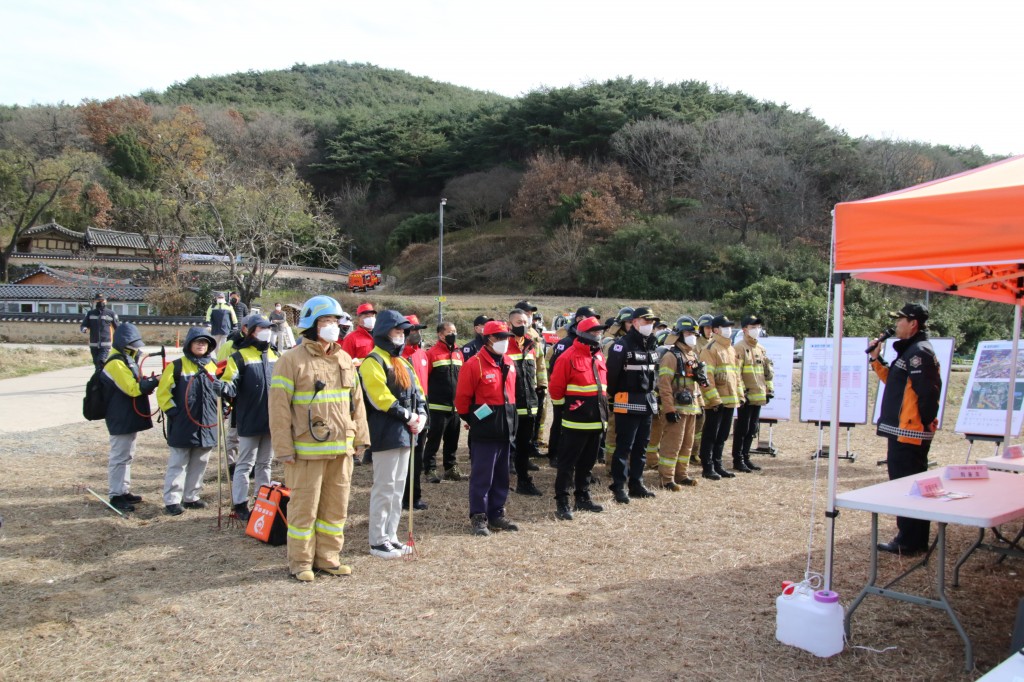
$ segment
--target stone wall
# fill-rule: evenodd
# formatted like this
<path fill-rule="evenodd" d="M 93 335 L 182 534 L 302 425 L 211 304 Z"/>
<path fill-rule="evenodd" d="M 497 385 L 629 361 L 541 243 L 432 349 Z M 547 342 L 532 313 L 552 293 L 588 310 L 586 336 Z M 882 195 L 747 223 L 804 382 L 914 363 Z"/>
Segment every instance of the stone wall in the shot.
<path fill-rule="evenodd" d="M 79 322 L 0 321 L 0 342 L 9 343 L 80 344 L 85 348 L 88 348 L 88 334 L 80 331 Z M 143 340 L 148 344 L 174 346 L 177 338 L 183 341 L 189 327 L 185 325 L 155 324 L 157 325 L 139 325 Z"/>

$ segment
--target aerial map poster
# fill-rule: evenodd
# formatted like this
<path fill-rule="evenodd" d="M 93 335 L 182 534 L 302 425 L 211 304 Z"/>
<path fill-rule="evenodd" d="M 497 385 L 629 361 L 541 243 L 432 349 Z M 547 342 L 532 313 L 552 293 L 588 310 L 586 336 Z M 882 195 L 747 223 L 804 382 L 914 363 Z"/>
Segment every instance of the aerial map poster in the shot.
<path fill-rule="evenodd" d="M 953 338 L 930 338 L 929 340 L 935 352 L 940 365 L 940 372 L 943 389 L 940 396 L 938 419 L 940 429 L 942 425 L 943 419 L 955 342 Z M 886 385 L 880 381 L 876 398 L 872 423 L 877 424 L 881 411 L 882 399 Z M 882 357 L 890 364 L 896 359 L 896 353 L 894 346 L 896 339 L 888 339 Z"/>
<path fill-rule="evenodd" d="M 804 338 L 804 349 L 801 388 L 800 420 L 804 422 L 829 422 L 831 411 L 831 390 L 833 338 Z M 841 389 L 839 422 L 845 424 L 867 424 L 867 398 L 868 360 L 865 352 L 869 340 L 865 337 L 843 338 L 841 360 L 840 383 Z"/>
<path fill-rule="evenodd" d="M 955 429 L 957 433 L 996 436 L 1005 434 L 1005 422 L 1009 389 L 1011 341 L 985 341 L 978 345 Z M 1021 407 L 1024 396 L 1024 353 L 1019 352 L 1018 357 L 1013 407 L 1012 434 L 1018 436 L 1021 432 L 1022 416 Z"/>

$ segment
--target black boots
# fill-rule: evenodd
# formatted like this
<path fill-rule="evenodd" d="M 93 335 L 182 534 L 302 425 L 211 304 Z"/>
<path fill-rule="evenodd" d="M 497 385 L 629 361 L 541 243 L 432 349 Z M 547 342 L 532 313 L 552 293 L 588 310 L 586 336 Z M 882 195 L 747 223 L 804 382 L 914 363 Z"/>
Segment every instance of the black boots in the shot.
<path fill-rule="evenodd" d="M 712 462 L 709 459 L 706 463 L 702 463 L 702 477 L 710 480 L 718 481 L 722 478 L 719 474 L 715 472 Z"/>
<path fill-rule="evenodd" d="M 516 493 L 529 496 L 541 496 L 543 493 L 536 486 L 530 477 L 519 477 L 516 488 Z"/>
<path fill-rule="evenodd" d="M 473 535 L 482 536 L 490 536 L 490 531 L 488 528 L 488 523 L 486 514 L 480 513 L 472 515 L 471 519 L 472 527 L 471 531 Z"/>
<path fill-rule="evenodd" d="M 750 473 L 754 471 L 746 465 L 745 461 L 741 458 L 733 458 L 733 470 L 738 471 L 744 473 Z"/>
<path fill-rule="evenodd" d="M 630 504 L 630 497 L 622 487 L 617 485 L 612 485 L 610 488 L 613 494 L 615 502 L 621 504 Z"/>
<path fill-rule="evenodd" d="M 575 502 L 575 510 L 578 511 L 597 513 L 603 512 L 603 506 L 593 502 L 588 492 L 576 495 Z"/>
<path fill-rule="evenodd" d="M 248 522 L 251 515 L 247 502 L 244 502 L 233 505 L 233 512 L 238 519 L 243 522 Z"/>
<path fill-rule="evenodd" d="M 556 500 L 556 519 L 569 521 L 574 519 L 570 509 L 567 496 L 559 496 Z"/>
<path fill-rule="evenodd" d="M 762 468 L 753 463 L 749 455 L 746 455 L 743 460 L 746 467 L 752 471 L 760 471 Z"/>
<path fill-rule="evenodd" d="M 642 480 L 638 481 L 630 481 L 628 488 L 629 496 L 632 498 L 638 498 L 642 499 L 647 498 L 652 498 L 656 497 L 656 494 L 645 486 Z"/>

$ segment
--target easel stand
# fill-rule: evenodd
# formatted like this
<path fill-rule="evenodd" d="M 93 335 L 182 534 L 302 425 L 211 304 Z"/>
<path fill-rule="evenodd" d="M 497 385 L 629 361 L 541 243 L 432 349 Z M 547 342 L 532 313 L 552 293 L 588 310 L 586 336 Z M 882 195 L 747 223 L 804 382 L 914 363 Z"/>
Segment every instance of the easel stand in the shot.
<path fill-rule="evenodd" d="M 757 446 L 750 450 L 750 454 L 762 454 L 777 457 L 777 451 L 772 442 L 773 433 L 772 432 L 773 426 L 779 421 L 774 419 L 759 420 L 757 436 Z M 761 429 L 762 424 L 768 424 L 768 437 L 767 441 L 760 439 Z"/>
<path fill-rule="evenodd" d="M 828 424 L 825 422 L 814 422 L 819 428 L 818 448 L 816 452 L 811 455 L 811 459 L 820 458 L 829 458 L 830 453 L 828 445 L 824 444 L 824 429 Z M 846 429 L 847 441 L 846 453 L 843 455 L 838 455 L 836 459 L 844 459 L 852 462 L 856 461 L 856 453 L 851 451 L 851 431 L 855 424 L 851 423 L 840 423 L 838 427 Z"/>
<path fill-rule="evenodd" d="M 1002 435 L 996 436 L 992 435 L 972 434 L 964 434 L 969 445 L 966 457 L 965 463 L 970 463 L 970 455 L 975 441 L 990 442 L 995 444 L 994 446 L 995 450 L 993 455 L 998 455 L 1000 446 L 1004 438 Z"/>

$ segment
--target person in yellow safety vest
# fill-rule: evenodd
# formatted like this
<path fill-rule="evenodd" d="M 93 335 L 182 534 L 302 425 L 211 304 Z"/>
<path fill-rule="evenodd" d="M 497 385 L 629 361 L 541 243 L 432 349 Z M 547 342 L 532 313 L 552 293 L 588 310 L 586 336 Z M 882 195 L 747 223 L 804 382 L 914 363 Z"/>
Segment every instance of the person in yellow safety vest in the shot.
<path fill-rule="evenodd" d="M 620 309 L 603 338 L 601 348 L 603 354 L 607 358 L 608 350 L 614 341 L 623 337 L 631 329 L 633 308 L 628 306 Z M 603 447 L 604 462 L 606 467 L 610 467 L 615 447 L 616 432 L 615 431 L 615 419 L 610 419 L 604 436 Z"/>
<path fill-rule="evenodd" d="M 695 351 L 697 340 L 696 322 L 690 316 L 682 316 L 677 322 L 668 339 L 672 344 L 659 362 L 658 391 L 666 423 L 661 438 L 658 463 L 661 484 L 664 489 L 678 491 L 683 486 L 694 486 L 698 483 L 687 475 L 697 416 L 703 412 L 703 398 L 700 386 L 707 381 Z"/>
<path fill-rule="evenodd" d="M 713 315 L 706 313 L 697 318 L 697 325 L 698 333 L 696 337 L 696 344 L 695 351 L 698 358 L 708 343 L 712 333 L 710 325 L 714 317 Z M 700 464 L 700 451 L 703 427 L 705 418 L 703 410 L 697 417 L 694 432 L 694 439 L 690 455 L 690 462 Z"/>
<path fill-rule="evenodd" d="M 351 574 L 351 568 L 340 563 L 340 552 L 343 546 L 354 457 L 370 442 L 362 388 L 352 359 L 337 343 L 342 306 L 329 296 L 316 296 L 303 303 L 298 327 L 303 330 L 301 343 L 283 354 L 275 365 L 269 397 L 270 428 L 276 459 L 284 464 L 286 484 L 291 490 L 287 516 L 288 521 L 287 548 L 289 574 L 301 581 L 312 582 L 316 570 L 335 576 Z"/>
<path fill-rule="evenodd" d="M 735 408 L 743 401 L 743 386 L 740 380 L 736 351 L 732 345 L 731 338 L 733 322 L 724 315 L 718 315 L 711 322 L 713 335 L 699 357 L 705 364 L 709 385 L 703 391 L 706 407 L 700 454 L 704 477 L 716 481 L 722 478 L 734 478 L 734 474 L 723 468 L 722 461 L 723 452 L 730 433 Z"/>
<path fill-rule="evenodd" d="M 773 377 L 774 378 L 773 366 L 764 346 L 758 342 L 763 326 L 763 320 L 755 315 L 748 315 L 742 319 L 743 336 L 734 344 L 740 368 L 741 378 L 744 386 L 745 402 L 737 409 L 737 419 L 734 429 L 732 449 L 733 469 L 745 473 L 762 469 L 751 461 L 750 454 L 751 447 L 758 430 L 761 407 L 774 397 Z"/>
<path fill-rule="evenodd" d="M 215 297 L 215 303 L 207 308 L 206 321 L 210 326 L 210 333 L 216 345 L 222 346 L 226 338 L 237 326 L 239 321 L 234 308 L 227 303 L 223 292 L 216 292 Z"/>
<path fill-rule="evenodd" d="M 237 428 L 237 419 L 233 407 L 229 413 L 223 417 L 226 422 L 225 441 L 226 459 L 230 478 L 234 478 L 234 473 L 239 456 L 240 443 Z M 231 332 L 223 343 L 217 346 L 216 359 L 220 370 L 226 367 L 227 360 L 236 351 L 236 344 L 245 339 L 249 331 L 248 324 L 249 318 L 247 317 L 239 321 L 238 329 Z M 228 403 L 233 405 L 233 399 Z"/>

